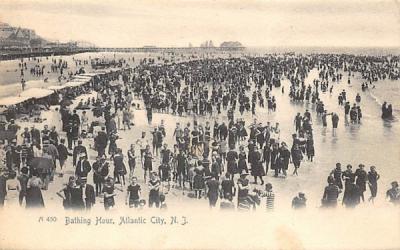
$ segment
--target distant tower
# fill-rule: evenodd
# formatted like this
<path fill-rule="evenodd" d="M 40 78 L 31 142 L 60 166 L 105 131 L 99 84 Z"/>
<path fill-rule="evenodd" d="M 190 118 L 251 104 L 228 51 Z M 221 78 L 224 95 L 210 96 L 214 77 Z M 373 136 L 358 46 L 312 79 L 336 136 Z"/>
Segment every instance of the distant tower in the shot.
<path fill-rule="evenodd" d="M 212 40 L 210 40 L 209 43 L 209 47 L 214 47 Z"/>
<path fill-rule="evenodd" d="M 192 43 L 189 43 L 189 48 L 192 48 L 193 47 Z"/>

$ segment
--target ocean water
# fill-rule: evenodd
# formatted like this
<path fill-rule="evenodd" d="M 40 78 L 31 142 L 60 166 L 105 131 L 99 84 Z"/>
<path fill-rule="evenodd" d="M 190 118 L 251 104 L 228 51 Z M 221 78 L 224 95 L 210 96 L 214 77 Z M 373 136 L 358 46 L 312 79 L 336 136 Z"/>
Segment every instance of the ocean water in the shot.
<path fill-rule="evenodd" d="M 375 56 L 386 55 L 400 55 L 400 47 L 295 47 L 250 47 L 245 50 L 249 53 L 263 55 L 261 54 L 284 53 L 309 54 L 317 53 L 326 54 L 342 54 L 365 55 Z"/>
<path fill-rule="evenodd" d="M 50 58 L 40 57 L 40 64 L 35 60 L 23 59 L 27 63 L 28 69 L 23 77 L 27 83 L 27 88 L 36 87 L 45 87 L 58 84 L 58 74 L 50 72 L 51 59 L 61 59 L 68 62 L 68 68 L 63 75 L 66 75 L 68 71 L 74 72 L 81 67 L 85 68 L 86 72 L 94 72 L 90 65 L 80 65 L 76 66 L 74 60 L 90 60 L 90 58 L 125 59 L 129 65 L 136 66 L 141 58 L 152 58 L 156 59 L 160 56 L 168 57 L 168 54 L 154 53 L 122 53 L 102 52 L 100 53 L 85 53 L 67 56 L 55 56 Z M 400 55 L 400 47 L 378 48 L 363 48 L 341 47 L 324 48 L 322 47 L 265 47 L 263 48 L 251 47 L 240 53 L 243 55 L 261 56 L 265 54 L 282 53 L 293 52 L 299 54 L 324 53 L 340 53 L 360 55 Z M 393 107 L 393 112 L 396 117 L 400 117 L 400 81 L 395 81 L 386 79 L 375 82 L 375 89 L 371 88 L 364 92 L 366 98 L 370 99 L 380 108 L 383 102 L 391 103 Z M 0 61 L 0 98 L 12 95 L 18 95 L 21 91 L 21 78 L 18 66 L 21 60 L 11 60 L 9 61 Z M 29 69 L 37 64 L 46 66 L 44 77 L 38 77 L 30 75 Z M 362 93 L 361 86 L 363 80 L 356 72 L 355 79 L 351 87 L 356 91 Z M 135 57 L 136 61 L 132 62 L 131 57 Z M 48 82 L 43 81 L 44 78 L 49 78 Z"/>
<path fill-rule="evenodd" d="M 375 84 L 375 88 L 369 90 L 370 96 L 378 103 L 376 104 L 382 105 L 383 101 L 386 101 L 387 103 L 391 103 L 393 107 L 393 112 L 397 117 L 400 113 L 400 81 L 395 81 L 386 80 L 382 81 L 378 82 L 380 83 Z"/>
<path fill-rule="evenodd" d="M 348 54 L 357 55 L 380 56 L 392 56 L 390 55 L 400 56 L 400 47 L 358 47 L 360 48 L 354 47 L 256 47 L 252 48 L 247 48 L 246 52 L 254 56 L 261 56 L 265 54 L 284 53 L 309 54 L 317 53 L 328 54 Z M 374 83 L 376 88 L 371 88 L 364 92 L 368 94 L 367 98 L 372 99 L 380 108 L 384 101 L 393 105 L 393 114 L 396 116 L 400 116 L 400 80 L 397 81 L 385 79 Z M 355 77 L 355 81 L 352 87 L 361 93 L 361 83 L 365 81 L 356 72 Z M 348 74 L 342 74 L 345 76 Z"/>

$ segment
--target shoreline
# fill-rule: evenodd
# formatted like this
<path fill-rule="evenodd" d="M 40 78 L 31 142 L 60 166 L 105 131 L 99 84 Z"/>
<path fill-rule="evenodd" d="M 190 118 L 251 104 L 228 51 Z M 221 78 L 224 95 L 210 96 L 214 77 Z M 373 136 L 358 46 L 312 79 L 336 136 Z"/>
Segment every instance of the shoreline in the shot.
<path fill-rule="evenodd" d="M 31 50 L 19 51 L 12 51 L 8 53 L 7 53 L 9 50 L 4 51 L 0 49 L 0 61 L 7 61 L 19 59 L 30 58 L 42 57 L 57 56 L 73 55 L 83 53 L 92 52 L 96 52 L 96 50 L 86 49 L 79 49 L 74 51 L 68 50 L 57 50 L 59 49 L 51 50 L 35 50 L 29 49 Z"/>

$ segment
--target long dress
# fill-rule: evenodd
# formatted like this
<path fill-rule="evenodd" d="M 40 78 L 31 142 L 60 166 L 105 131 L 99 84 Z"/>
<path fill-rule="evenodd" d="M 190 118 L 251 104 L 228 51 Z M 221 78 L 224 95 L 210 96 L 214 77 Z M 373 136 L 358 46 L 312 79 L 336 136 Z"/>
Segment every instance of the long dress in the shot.
<path fill-rule="evenodd" d="M 42 183 L 41 178 L 33 176 L 28 182 L 27 194 L 26 199 L 26 208 L 39 208 L 44 207 L 44 202 L 40 186 L 42 185 Z"/>
<path fill-rule="evenodd" d="M 265 171 L 262 165 L 261 160 L 261 153 L 257 151 L 256 151 L 252 153 L 251 165 L 252 169 L 251 170 L 252 176 L 258 177 L 259 176 L 265 176 Z"/>
<path fill-rule="evenodd" d="M 241 178 L 237 180 L 238 185 L 241 184 L 242 188 L 239 185 L 238 190 L 238 209 L 241 210 L 249 210 L 250 208 L 250 204 L 248 198 L 248 191 L 250 191 L 246 188 L 248 188 L 250 184 L 248 179 L 241 179 Z"/>
<path fill-rule="evenodd" d="M 357 169 L 355 173 L 356 179 L 356 184 L 359 188 L 361 193 L 365 192 L 366 190 L 366 188 L 367 174 L 365 170 Z"/>
<path fill-rule="evenodd" d="M 287 170 L 288 168 L 290 157 L 290 151 L 287 149 L 285 149 L 280 152 L 280 163 L 282 164 L 281 167 L 282 169 Z"/>
<path fill-rule="evenodd" d="M 126 175 L 127 171 L 126 167 L 123 160 L 123 155 L 119 154 L 118 154 L 114 156 L 114 174 L 117 175 L 123 176 Z"/>
<path fill-rule="evenodd" d="M 371 171 L 369 172 L 368 173 L 368 177 L 369 185 L 372 197 L 376 197 L 377 193 L 378 186 L 377 185 L 377 181 L 379 178 L 379 174 L 375 171 Z"/>
<path fill-rule="evenodd" d="M 242 173 L 243 170 L 247 172 L 246 173 L 248 172 L 247 161 L 246 163 L 247 159 L 247 156 L 245 152 L 240 152 L 239 156 L 238 167 L 238 173 Z"/>

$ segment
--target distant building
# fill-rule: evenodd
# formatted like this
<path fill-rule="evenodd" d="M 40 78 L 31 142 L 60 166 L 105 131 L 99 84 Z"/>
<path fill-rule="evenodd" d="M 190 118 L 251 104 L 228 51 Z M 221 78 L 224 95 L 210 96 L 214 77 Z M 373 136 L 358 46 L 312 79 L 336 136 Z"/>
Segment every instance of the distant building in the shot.
<path fill-rule="evenodd" d="M 6 39 L 12 34 L 15 32 L 15 28 L 13 27 L 12 27 L 6 23 L 1 23 L 0 21 L 0 41 Z"/>
<path fill-rule="evenodd" d="M 244 47 L 240 42 L 236 41 L 226 41 L 220 44 L 221 49 L 222 48 L 244 48 Z"/>
<path fill-rule="evenodd" d="M 38 36 L 34 30 L 22 28 L 18 27 L 18 28 L 10 26 L 9 24 L 0 22 L 0 47 L 6 48 L 9 47 L 16 48 L 33 49 L 42 48 L 47 49 L 60 48 L 73 49 L 79 47 L 83 47 L 87 48 L 90 47 L 94 47 L 94 45 L 86 42 L 77 42 L 73 41 L 65 43 L 55 42 L 50 42 Z"/>
<path fill-rule="evenodd" d="M 9 25 L 5 23 L 0 23 L 0 46 L 21 47 L 36 47 L 41 46 L 44 40 L 38 36 L 36 34 L 34 30 L 21 28 L 20 27 L 16 28 Z"/>
<path fill-rule="evenodd" d="M 96 46 L 95 44 L 85 41 L 77 41 L 77 47 L 84 48 L 95 48 Z"/>

